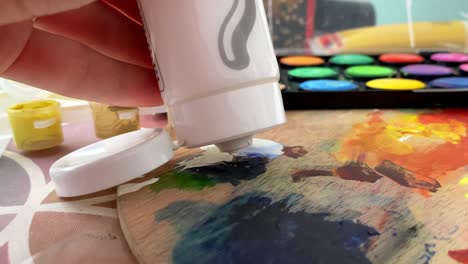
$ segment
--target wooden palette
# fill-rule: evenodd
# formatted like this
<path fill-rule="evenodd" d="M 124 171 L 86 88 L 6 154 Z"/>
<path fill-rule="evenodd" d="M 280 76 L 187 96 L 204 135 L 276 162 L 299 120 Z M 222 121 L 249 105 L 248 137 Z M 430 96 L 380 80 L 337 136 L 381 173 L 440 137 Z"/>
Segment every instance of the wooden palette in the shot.
<path fill-rule="evenodd" d="M 468 110 L 386 111 L 353 110 L 349 111 L 319 111 L 289 112 L 287 124 L 256 136 L 283 144 L 283 155 L 266 157 L 253 153 L 236 160 L 240 163 L 220 162 L 211 165 L 193 166 L 194 161 L 208 163 L 227 159 L 223 156 L 199 150 L 179 150 L 173 162 L 145 176 L 141 182 L 157 177 L 159 181 L 137 191 L 118 196 L 118 208 L 121 225 L 131 249 L 141 263 L 462 263 L 468 263 L 468 179 Z"/>

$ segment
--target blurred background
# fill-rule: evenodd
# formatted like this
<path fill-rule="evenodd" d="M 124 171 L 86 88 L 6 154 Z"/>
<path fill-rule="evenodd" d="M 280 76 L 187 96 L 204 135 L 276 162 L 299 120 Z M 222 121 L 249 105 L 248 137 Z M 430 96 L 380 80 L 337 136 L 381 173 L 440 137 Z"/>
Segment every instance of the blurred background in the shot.
<path fill-rule="evenodd" d="M 468 21 L 468 1 L 464 0 L 350 0 L 264 0 L 270 22 L 270 26 L 275 47 L 278 53 L 293 53 L 302 52 L 306 45 L 306 40 L 329 33 L 364 27 L 423 22 Z"/>

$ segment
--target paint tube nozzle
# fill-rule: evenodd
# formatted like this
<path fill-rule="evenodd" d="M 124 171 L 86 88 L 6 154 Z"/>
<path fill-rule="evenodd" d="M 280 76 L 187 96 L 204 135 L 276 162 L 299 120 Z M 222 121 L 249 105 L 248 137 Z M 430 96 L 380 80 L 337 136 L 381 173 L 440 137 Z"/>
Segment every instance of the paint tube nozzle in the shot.
<path fill-rule="evenodd" d="M 239 150 L 247 147 L 251 145 L 253 139 L 253 135 L 250 135 L 242 137 L 226 141 L 216 144 L 220 151 L 230 153 L 234 153 Z"/>

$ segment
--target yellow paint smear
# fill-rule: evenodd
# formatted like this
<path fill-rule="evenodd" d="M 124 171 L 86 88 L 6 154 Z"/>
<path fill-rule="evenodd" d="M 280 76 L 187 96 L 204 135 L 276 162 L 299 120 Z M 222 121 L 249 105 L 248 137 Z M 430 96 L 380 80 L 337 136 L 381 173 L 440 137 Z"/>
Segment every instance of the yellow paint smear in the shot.
<path fill-rule="evenodd" d="M 462 180 L 460 180 L 459 184 L 462 185 L 468 185 L 468 177 L 463 178 Z M 467 198 L 468 200 L 468 192 L 466 195 L 465 193 L 465 198 Z"/>
<path fill-rule="evenodd" d="M 462 179 L 459 183 L 461 185 L 468 185 L 468 177 L 466 177 Z"/>

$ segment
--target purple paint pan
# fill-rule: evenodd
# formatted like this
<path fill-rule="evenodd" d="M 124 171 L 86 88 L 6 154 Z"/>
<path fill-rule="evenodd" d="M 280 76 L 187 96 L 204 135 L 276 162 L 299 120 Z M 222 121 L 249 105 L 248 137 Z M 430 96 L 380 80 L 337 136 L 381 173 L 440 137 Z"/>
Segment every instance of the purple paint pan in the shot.
<path fill-rule="evenodd" d="M 468 56 L 467 54 L 459 53 L 436 53 L 431 56 L 431 60 L 436 61 L 434 62 L 448 63 L 453 64 L 468 63 Z"/>
<path fill-rule="evenodd" d="M 436 65 L 422 64 L 413 64 L 415 65 L 411 65 L 401 68 L 401 72 L 403 76 L 408 77 L 415 78 L 423 80 L 433 79 L 434 78 L 447 77 L 453 75 L 454 73 L 452 69 L 448 67 Z"/>

